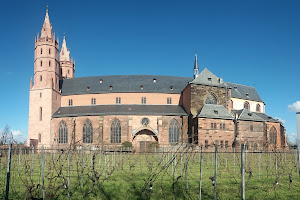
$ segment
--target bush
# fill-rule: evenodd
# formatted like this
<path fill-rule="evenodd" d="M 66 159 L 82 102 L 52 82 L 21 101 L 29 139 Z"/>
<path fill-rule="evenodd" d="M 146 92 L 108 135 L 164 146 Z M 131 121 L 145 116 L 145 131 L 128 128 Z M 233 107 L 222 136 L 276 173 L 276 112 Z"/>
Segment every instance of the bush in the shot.
<path fill-rule="evenodd" d="M 158 142 L 150 142 L 149 146 L 147 146 L 151 149 L 159 148 L 159 146 Z"/>
<path fill-rule="evenodd" d="M 132 143 L 128 141 L 126 141 L 122 143 L 122 146 L 125 147 L 132 147 Z"/>

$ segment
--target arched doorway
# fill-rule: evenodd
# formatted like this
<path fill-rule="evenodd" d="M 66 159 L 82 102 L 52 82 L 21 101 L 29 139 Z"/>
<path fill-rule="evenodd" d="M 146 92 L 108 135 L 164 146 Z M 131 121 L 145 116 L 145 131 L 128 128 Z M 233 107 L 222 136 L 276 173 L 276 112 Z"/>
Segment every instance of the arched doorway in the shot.
<path fill-rule="evenodd" d="M 146 129 L 143 129 L 134 134 L 133 138 L 133 142 L 132 143 L 135 150 L 141 152 L 146 152 L 151 150 L 149 145 L 154 142 L 158 142 L 158 138 L 156 134 L 150 130 Z"/>

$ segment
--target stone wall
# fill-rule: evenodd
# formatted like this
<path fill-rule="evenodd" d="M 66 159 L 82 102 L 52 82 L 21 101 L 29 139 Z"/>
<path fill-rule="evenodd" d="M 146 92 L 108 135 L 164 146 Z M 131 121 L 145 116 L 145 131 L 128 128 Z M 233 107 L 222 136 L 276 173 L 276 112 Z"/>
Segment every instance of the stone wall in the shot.
<path fill-rule="evenodd" d="M 230 108 L 229 107 L 231 96 L 229 90 L 227 90 L 227 95 L 226 94 L 226 88 L 216 87 L 201 85 L 191 84 L 191 110 L 193 109 L 197 111 L 197 112 L 202 108 L 205 103 L 205 102 L 207 95 L 212 94 L 217 98 L 217 103 L 218 105 L 222 105 L 226 108 Z M 227 97 L 227 101 L 226 102 L 226 97 Z"/>

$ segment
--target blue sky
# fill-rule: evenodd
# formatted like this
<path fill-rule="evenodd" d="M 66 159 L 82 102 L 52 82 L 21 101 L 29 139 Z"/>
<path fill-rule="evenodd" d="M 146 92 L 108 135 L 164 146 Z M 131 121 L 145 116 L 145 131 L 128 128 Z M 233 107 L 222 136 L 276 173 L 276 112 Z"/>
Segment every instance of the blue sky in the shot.
<path fill-rule="evenodd" d="M 296 133 L 295 113 L 289 111 L 288 105 L 300 100 L 299 78 L 300 70 L 299 64 L 300 58 L 300 1 L 263 1 L 259 0 L 231 1 L 163 1 L 159 0 L 139 1 L 87 1 L 58 1 L 48 1 L 50 20 L 61 44 L 64 32 L 66 33 L 67 45 L 76 61 L 75 77 L 103 75 L 126 74 L 150 74 L 192 77 L 193 69 L 194 55 L 197 51 L 200 70 L 206 67 L 225 81 L 254 86 L 266 104 L 266 113 L 274 117 L 278 117 L 285 120 L 286 132 L 291 135 Z M 0 1 L 0 34 L 1 42 L 0 55 L 1 69 L 0 80 L 2 96 L 0 100 L 0 128 L 4 128 L 7 123 L 16 132 L 19 138 L 26 137 L 27 133 L 28 120 L 29 82 L 33 75 L 34 43 L 34 38 L 41 29 L 45 15 L 46 1 L 37 0 L 25 1 L 13 1 Z"/>

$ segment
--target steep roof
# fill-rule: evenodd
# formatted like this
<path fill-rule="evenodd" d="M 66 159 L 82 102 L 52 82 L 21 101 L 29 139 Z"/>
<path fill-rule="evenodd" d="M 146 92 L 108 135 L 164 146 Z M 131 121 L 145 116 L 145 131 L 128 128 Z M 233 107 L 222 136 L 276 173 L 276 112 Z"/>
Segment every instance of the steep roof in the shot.
<path fill-rule="evenodd" d="M 224 82 L 224 85 L 231 88 L 231 96 L 235 98 L 244 99 L 246 99 L 254 101 L 263 102 L 259 95 L 254 87 L 242 85 L 234 83 Z"/>
<path fill-rule="evenodd" d="M 207 85 L 216 86 L 224 86 L 221 79 L 215 75 L 210 71 L 206 68 L 190 83 L 195 84 Z"/>
<path fill-rule="evenodd" d="M 232 114 L 233 113 L 238 115 L 238 120 L 249 121 L 258 121 L 262 122 L 266 121 L 255 113 L 253 112 L 251 112 L 247 109 L 245 108 L 241 110 L 232 110 Z"/>
<path fill-rule="evenodd" d="M 197 117 L 204 118 L 222 119 L 234 119 L 234 118 L 227 110 L 223 105 L 205 104 L 202 108 L 197 116 Z"/>
<path fill-rule="evenodd" d="M 115 75 L 111 76 L 104 76 L 84 77 L 68 79 L 64 79 L 61 83 L 61 90 L 63 96 L 70 95 L 82 94 L 103 93 L 123 93 L 127 92 L 132 93 L 161 93 L 180 94 L 190 81 L 192 81 L 192 78 L 182 77 L 167 76 L 149 75 Z"/>
<path fill-rule="evenodd" d="M 79 106 L 61 107 L 53 114 L 53 118 L 67 117 L 86 116 L 95 116 L 116 115 L 154 115 L 173 116 L 177 116 L 188 115 L 181 106 L 173 105 L 127 105 L 117 104 L 115 105 L 106 105 L 84 106 Z"/>
<path fill-rule="evenodd" d="M 255 112 L 255 114 L 266 121 L 271 122 L 277 122 L 282 123 L 280 121 L 276 119 L 271 117 L 271 116 L 266 115 L 265 113 L 261 113 Z"/>

